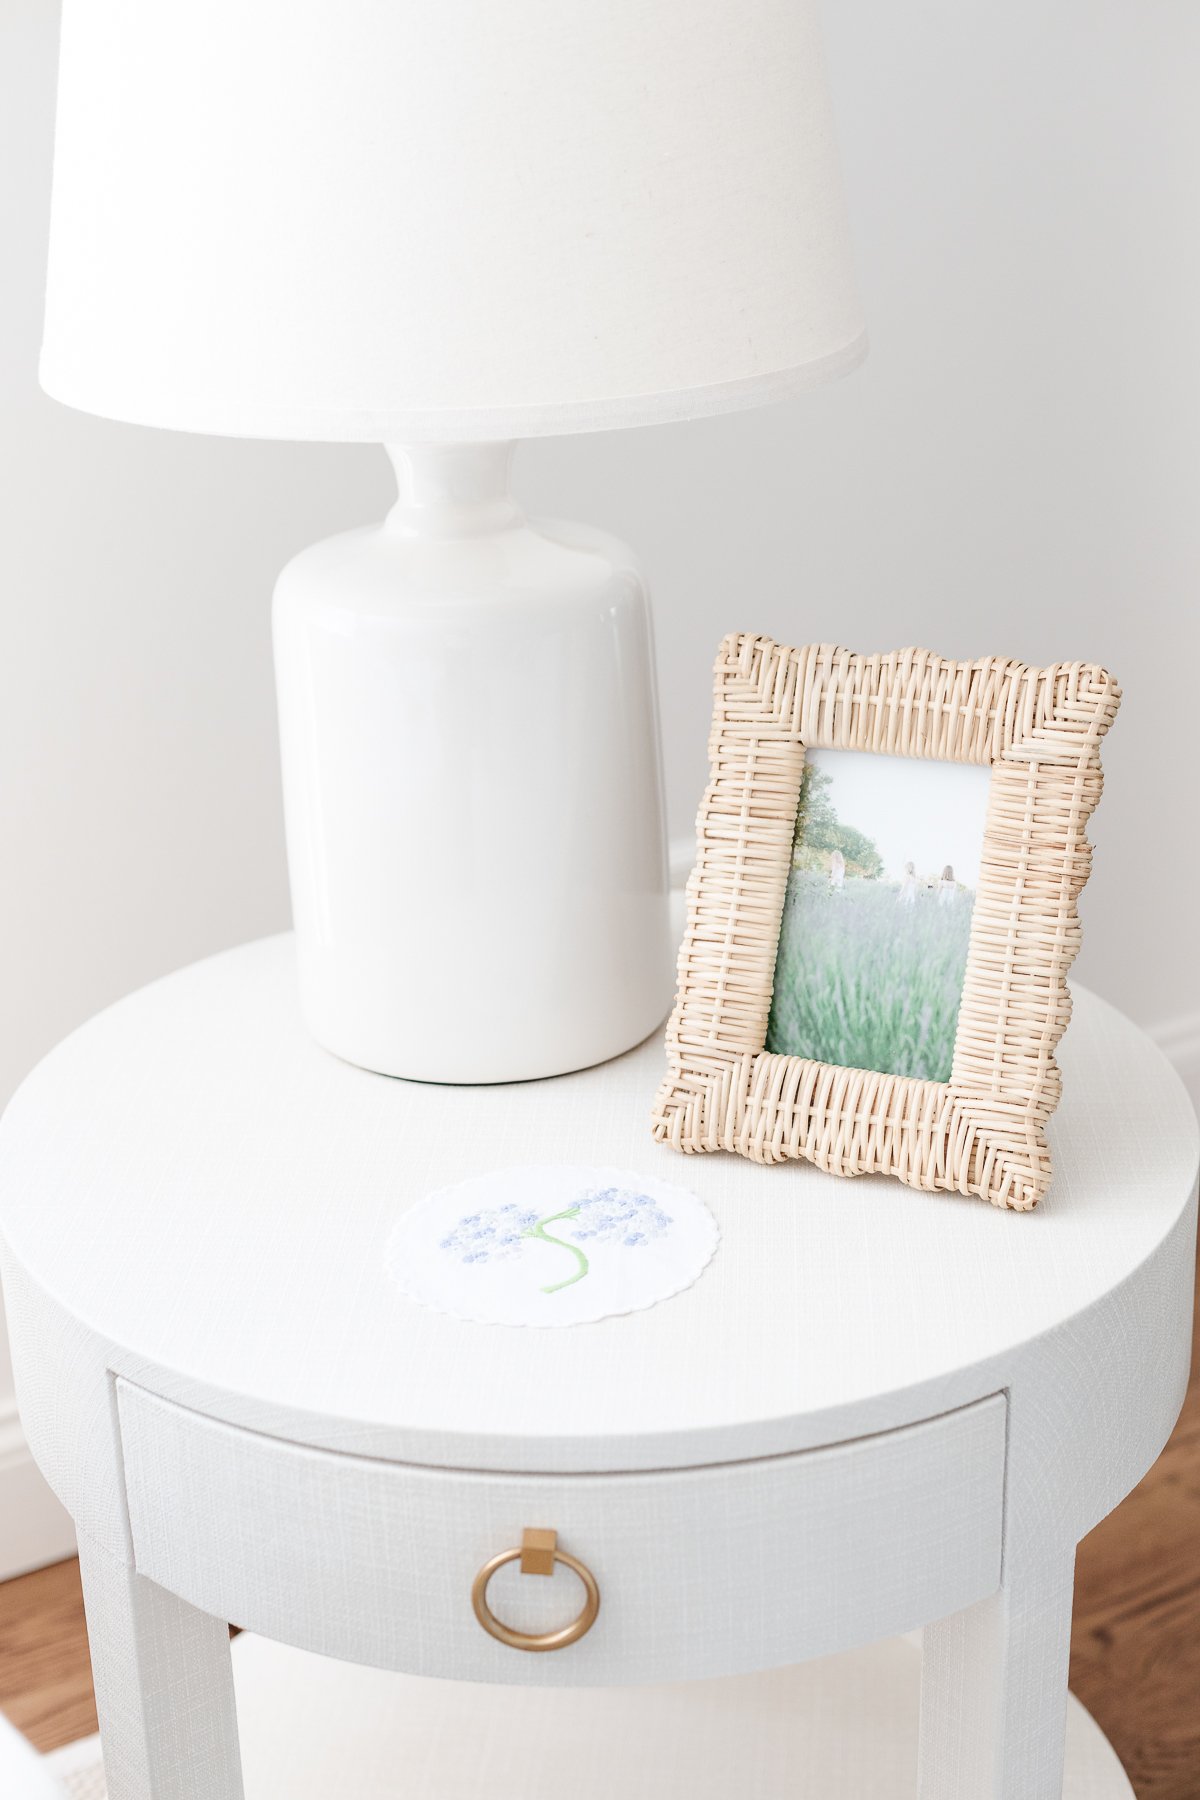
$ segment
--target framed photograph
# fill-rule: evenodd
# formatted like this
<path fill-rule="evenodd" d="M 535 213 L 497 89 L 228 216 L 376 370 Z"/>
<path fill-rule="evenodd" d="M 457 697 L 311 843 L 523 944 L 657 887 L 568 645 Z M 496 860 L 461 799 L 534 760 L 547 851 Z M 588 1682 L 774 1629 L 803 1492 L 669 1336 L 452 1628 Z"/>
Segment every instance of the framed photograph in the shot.
<path fill-rule="evenodd" d="M 1066 976 L 1080 942 L 1076 903 L 1090 870 L 1086 823 L 1102 791 L 1099 744 L 1119 708 L 1119 687 L 1105 670 L 1086 663 L 1034 668 L 1000 658 L 958 663 L 915 648 L 867 658 L 827 644 L 788 649 L 764 637 L 739 635 L 725 639 L 716 662 L 710 781 L 702 804 L 676 1005 L 667 1033 L 669 1072 L 655 1102 L 654 1136 L 684 1152 L 729 1150 L 765 1163 L 803 1157 L 834 1174 L 889 1173 L 916 1187 L 979 1195 L 1000 1206 L 1029 1211 L 1045 1191 L 1051 1174 L 1045 1127 L 1061 1091 L 1054 1052 L 1070 1014 Z"/>

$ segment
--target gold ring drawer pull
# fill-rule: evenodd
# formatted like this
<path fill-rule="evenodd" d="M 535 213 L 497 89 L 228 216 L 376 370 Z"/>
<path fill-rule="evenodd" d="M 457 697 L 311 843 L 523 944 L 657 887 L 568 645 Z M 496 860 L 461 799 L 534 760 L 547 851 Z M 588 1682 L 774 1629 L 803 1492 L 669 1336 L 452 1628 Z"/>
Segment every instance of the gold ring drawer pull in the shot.
<path fill-rule="evenodd" d="M 493 1637 L 509 1647 L 530 1652 L 550 1651 L 564 1648 L 582 1638 L 595 1622 L 600 1606 L 600 1593 L 595 1577 L 585 1564 L 557 1547 L 557 1532 L 538 1529 L 528 1529 L 523 1533 L 522 1548 L 505 1550 L 492 1557 L 477 1573 L 472 1588 L 472 1606 L 480 1625 Z M 585 1603 L 579 1615 L 566 1626 L 551 1632 L 532 1634 L 516 1630 L 496 1618 L 488 1603 L 487 1590 L 491 1577 L 500 1567 L 520 1559 L 522 1574 L 553 1576 L 555 1562 L 562 1564 L 574 1572 L 585 1588 Z"/>

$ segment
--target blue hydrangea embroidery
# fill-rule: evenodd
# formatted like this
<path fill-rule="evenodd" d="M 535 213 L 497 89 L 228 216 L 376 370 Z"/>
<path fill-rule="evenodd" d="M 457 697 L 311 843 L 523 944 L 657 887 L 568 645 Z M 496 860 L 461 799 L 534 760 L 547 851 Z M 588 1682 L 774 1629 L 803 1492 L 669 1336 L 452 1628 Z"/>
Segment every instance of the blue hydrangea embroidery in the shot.
<path fill-rule="evenodd" d="M 574 1268 L 567 1277 L 543 1288 L 543 1293 L 554 1294 L 588 1276 L 590 1264 L 582 1243 L 618 1245 L 633 1250 L 652 1242 L 670 1228 L 672 1218 L 651 1196 L 640 1192 L 612 1187 L 586 1193 L 569 1207 L 543 1217 L 514 1203 L 465 1215 L 440 1243 L 441 1250 L 467 1264 L 503 1260 L 519 1254 L 526 1240 L 536 1239 L 562 1249 L 573 1259 Z M 571 1237 L 555 1236 L 546 1227 L 559 1223 L 571 1226 Z"/>
<path fill-rule="evenodd" d="M 498 1208 L 483 1210 L 464 1216 L 449 1235 L 441 1240 L 440 1249 L 455 1255 L 465 1263 L 472 1263 L 503 1260 L 518 1254 L 522 1246 L 522 1238 L 537 1222 L 537 1211 L 519 1208 L 514 1202 Z"/>

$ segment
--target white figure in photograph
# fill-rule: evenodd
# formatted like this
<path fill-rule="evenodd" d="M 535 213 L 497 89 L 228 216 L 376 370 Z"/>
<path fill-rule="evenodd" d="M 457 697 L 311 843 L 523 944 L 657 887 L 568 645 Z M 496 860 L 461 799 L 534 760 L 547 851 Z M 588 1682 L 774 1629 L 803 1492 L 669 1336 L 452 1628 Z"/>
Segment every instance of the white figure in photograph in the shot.
<path fill-rule="evenodd" d="M 957 897 L 957 886 L 954 875 L 952 865 L 946 864 L 937 885 L 938 906 L 952 905 Z"/>
<path fill-rule="evenodd" d="M 845 880 L 846 867 L 844 855 L 840 850 L 835 848 L 831 854 L 829 873 L 829 883 L 831 890 L 839 891 L 843 889 Z"/>
<path fill-rule="evenodd" d="M 914 863 L 910 861 L 905 864 L 904 872 L 899 889 L 898 901 L 901 906 L 910 906 L 915 905 L 918 885 Z"/>

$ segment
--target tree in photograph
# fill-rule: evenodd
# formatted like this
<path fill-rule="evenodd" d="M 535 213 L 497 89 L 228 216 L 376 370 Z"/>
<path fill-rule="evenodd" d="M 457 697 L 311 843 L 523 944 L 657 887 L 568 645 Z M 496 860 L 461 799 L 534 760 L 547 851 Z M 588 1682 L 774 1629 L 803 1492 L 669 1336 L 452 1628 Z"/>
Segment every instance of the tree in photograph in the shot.
<path fill-rule="evenodd" d="M 839 824 L 837 828 L 838 840 L 837 846 L 842 850 L 849 873 L 875 879 L 884 873 L 883 860 L 873 841 L 855 828 Z"/>
<path fill-rule="evenodd" d="M 873 841 L 855 828 L 842 824 L 829 796 L 833 778 L 825 771 L 806 761 L 802 777 L 793 850 L 793 866 L 806 870 L 827 870 L 832 850 L 840 850 L 845 859 L 847 875 L 876 879 L 883 873 L 884 863 Z"/>

